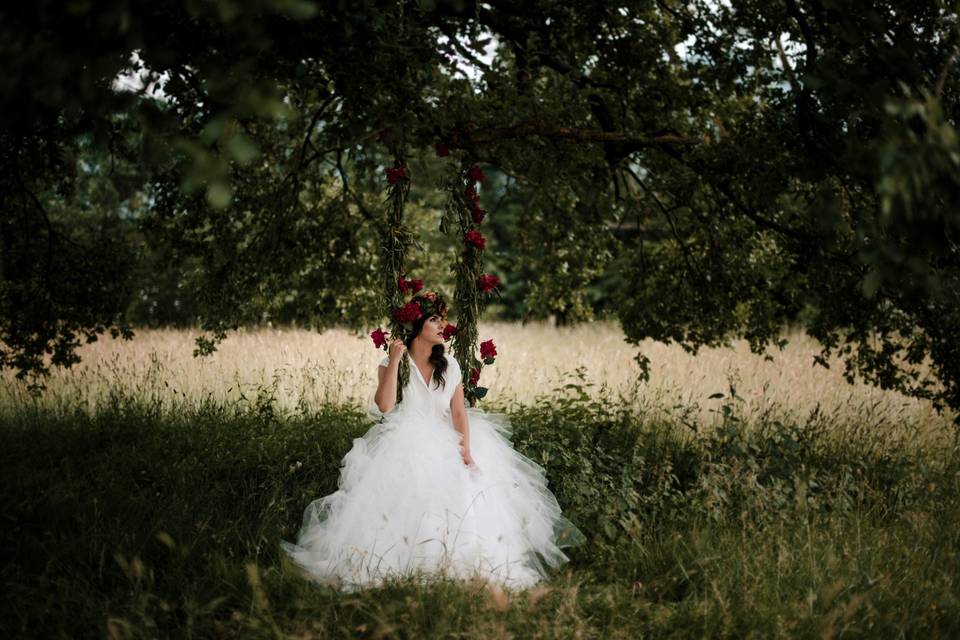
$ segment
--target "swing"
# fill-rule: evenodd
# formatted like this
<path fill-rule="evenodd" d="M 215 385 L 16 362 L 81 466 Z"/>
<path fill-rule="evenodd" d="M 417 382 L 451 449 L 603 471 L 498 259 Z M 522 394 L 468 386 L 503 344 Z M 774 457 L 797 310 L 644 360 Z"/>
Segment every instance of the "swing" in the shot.
<path fill-rule="evenodd" d="M 485 343 L 479 359 L 475 354 L 478 337 L 477 321 L 486 303 L 486 295 L 496 290 L 500 282 L 498 276 L 481 273 L 482 257 L 486 240 L 478 228 L 485 216 L 485 211 L 480 207 L 479 184 L 486 179 L 479 166 L 463 158 L 459 167 L 448 174 L 442 185 L 447 194 L 439 230 L 458 240 L 462 248 L 454 267 L 456 275 L 453 303 L 456 307 L 458 319 L 452 343 L 452 351 L 460 366 L 465 397 L 472 408 L 487 392 L 487 388 L 479 385 L 479 375 L 484 365 L 493 365 L 496 354 L 491 342 Z M 403 336 L 407 328 L 394 312 L 404 307 L 406 292 L 410 289 L 404 264 L 413 239 L 404 222 L 404 209 L 411 185 L 410 175 L 402 150 L 394 149 L 394 166 L 386 169 L 389 202 L 385 224 L 381 226 L 381 262 L 384 291 L 384 311 L 390 322 L 391 336 Z M 408 357 L 400 360 L 397 402 L 401 401 L 403 389 L 409 380 L 410 372 Z M 382 346 L 383 333 L 379 328 L 371 334 L 377 347 Z M 447 157 L 449 152 L 441 154 L 438 145 L 438 156 Z"/>

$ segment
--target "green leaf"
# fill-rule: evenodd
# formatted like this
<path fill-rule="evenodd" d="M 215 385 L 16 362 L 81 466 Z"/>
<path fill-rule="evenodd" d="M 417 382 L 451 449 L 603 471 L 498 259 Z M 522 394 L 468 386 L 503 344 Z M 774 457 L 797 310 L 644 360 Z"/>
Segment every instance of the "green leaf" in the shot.
<path fill-rule="evenodd" d="M 496 358 L 492 357 L 488 357 L 483 359 L 484 364 L 489 365 L 495 364 L 494 363 Z"/>
<path fill-rule="evenodd" d="M 317 15 L 318 9 L 314 3 L 304 0 L 286 0 L 276 5 L 277 11 L 295 19 L 305 20 L 313 17 Z"/>
<path fill-rule="evenodd" d="M 233 194 L 231 186 L 227 183 L 222 181 L 218 181 L 209 185 L 206 192 L 206 198 L 211 207 L 218 209 L 223 209 L 227 207 L 232 200 Z"/>
<path fill-rule="evenodd" d="M 862 290 L 865 297 L 869 299 L 873 298 L 880 286 L 882 279 L 882 275 L 878 269 L 871 269 L 864 278 L 862 284 Z"/>
<path fill-rule="evenodd" d="M 608 519 L 604 518 L 601 522 L 602 528 L 606 536 L 611 540 L 615 540 L 618 533 L 616 527 L 613 522 Z"/>
<path fill-rule="evenodd" d="M 238 133 L 230 137 L 226 145 L 229 152 L 237 162 L 243 165 L 247 164 L 258 157 L 260 153 L 259 147 L 255 141 L 243 134 Z"/>

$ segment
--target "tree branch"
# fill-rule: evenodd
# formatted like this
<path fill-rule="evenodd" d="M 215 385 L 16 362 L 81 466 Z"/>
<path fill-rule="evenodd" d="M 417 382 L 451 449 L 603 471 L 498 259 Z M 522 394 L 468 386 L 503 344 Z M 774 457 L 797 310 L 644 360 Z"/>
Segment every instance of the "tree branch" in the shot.
<path fill-rule="evenodd" d="M 466 148 L 476 145 L 489 144 L 500 140 L 531 137 L 566 140 L 578 142 L 617 143 L 624 145 L 624 153 L 627 154 L 645 147 L 674 146 L 694 146 L 702 143 L 702 138 L 670 134 L 637 135 L 623 132 L 610 132 L 591 129 L 584 129 L 569 127 L 558 127 L 542 122 L 532 121 L 508 127 L 495 127 L 483 129 L 471 129 L 459 128 L 448 132 L 445 138 L 451 147 Z"/>
<path fill-rule="evenodd" d="M 325 113 L 327 108 L 339 97 L 333 93 L 320 107 L 315 113 L 307 129 L 301 148 L 298 171 L 311 162 L 317 157 L 316 153 L 310 157 L 309 163 L 306 159 L 306 152 L 312 136 L 313 132 L 321 117 Z"/>
<path fill-rule="evenodd" d="M 369 211 L 357 193 L 350 188 L 347 175 L 342 163 L 342 158 L 343 148 L 337 148 L 336 161 L 335 165 L 341 178 L 345 195 L 351 196 L 364 218 L 370 221 L 374 220 L 375 216 Z"/>
<path fill-rule="evenodd" d="M 738 210 L 749 219 L 759 226 L 779 233 L 784 236 L 800 242 L 811 241 L 812 237 L 807 234 L 783 225 L 775 221 L 767 219 L 741 202 L 727 184 L 717 184 L 712 180 L 707 171 L 701 170 L 694 166 L 674 149 L 668 147 L 664 149 L 669 155 L 699 176 L 709 186 L 715 191 L 723 195 Z"/>
<path fill-rule="evenodd" d="M 456 49 L 458 53 L 468 60 L 479 69 L 485 72 L 490 72 L 490 67 L 480 59 L 471 51 L 460 42 L 455 33 L 451 32 L 445 25 L 441 24 L 438 27 L 442 33 L 446 36 L 451 45 Z"/>
<path fill-rule="evenodd" d="M 938 75 L 935 87 L 935 94 L 938 99 L 941 98 L 947 78 L 955 62 L 957 56 L 960 51 L 960 42 L 957 42 L 957 30 L 955 27 L 952 39 L 954 43 Z"/>

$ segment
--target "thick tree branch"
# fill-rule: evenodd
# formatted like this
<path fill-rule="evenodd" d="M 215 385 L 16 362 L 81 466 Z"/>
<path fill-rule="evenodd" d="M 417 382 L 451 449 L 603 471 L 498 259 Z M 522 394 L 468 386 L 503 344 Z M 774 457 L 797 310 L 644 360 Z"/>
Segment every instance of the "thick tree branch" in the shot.
<path fill-rule="evenodd" d="M 796 79 L 783 54 L 785 68 L 790 78 L 791 85 L 795 92 L 795 102 L 797 111 L 798 127 L 805 146 L 813 158 L 823 159 L 823 154 L 820 148 L 823 144 L 823 140 L 818 139 L 814 114 L 812 95 L 809 85 L 804 83 L 797 92 Z M 802 34 L 806 49 L 805 71 L 809 73 L 815 69 L 818 56 L 818 51 L 814 33 L 805 17 L 794 0 L 786 0 L 787 13 L 795 20 Z M 780 48 L 779 37 L 776 44 Z"/>
<path fill-rule="evenodd" d="M 481 129 L 470 129 L 460 128 L 449 131 L 444 138 L 451 147 L 466 148 L 476 145 L 490 144 L 502 140 L 529 137 L 536 137 L 581 142 L 614 143 L 622 144 L 625 155 L 644 147 L 677 146 L 694 146 L 702 143 L 702 138 L 670 134 L 637 135 L 623 132 L 610 132 L 591 129 L 584 129 L 569 127 L 558 127 L 542 122 L 534 121 L 507 127 L 496 127 Z"/>

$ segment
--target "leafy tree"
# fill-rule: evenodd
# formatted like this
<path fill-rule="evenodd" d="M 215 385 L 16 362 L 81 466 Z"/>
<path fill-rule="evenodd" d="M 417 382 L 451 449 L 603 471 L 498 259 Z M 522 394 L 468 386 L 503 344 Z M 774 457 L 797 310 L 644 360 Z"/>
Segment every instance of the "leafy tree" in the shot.
<path fill-rule="evenodd" d="M 782 323 L 799 318 L 824 347 L 820 362 L 840 351 L 850 375 L 960 409 L 960 355 L 955 337 L 960 321 L 957 244 L 958 147 L 957 6 L 938 0 L 649 1 L 564 3 L 549 1 L 312 3 L 300 0 L 185 2 L 154 5 L 23 3 L 0 10 L 0 58 L 3 62 L 0 168 L 3 366 L 40 372 L 48 348 L 66 365 L 78 338 L 124 326 L 124 288 L 138 268 L 125 250 L 91 251 L 113 245 L 81 234 L 84 209 L 114 221 L 101 227 L 121 248 L 132 226 L 151 250 L 188 270 L 189 298 L 216 339 L 229 326 L 264 316 L 364 323 L 380 314 L 376 240 L 386 217 L 384 170 L 399 149 L 412 167 L 410 199 L 427 219 L 444 170 L 432 150 L 437 142 L 503 178 L 484 194 L 493 230 L 504 252 L 488 254 L 524 283 L 505 292 L 511 313 L 552 313 L 573 322 L 607 310 L 617 313 L 629 340 L 676 341 L 691 351 L 744 335 L 758 353 L 780 343 Z M 103 168 L 93 182 L 101 200 L 83 199 L 81 173 L 91 161 Z M 143 90 L 117 91 L 114 79 L 138 66 L 145 77 Z M 464 73 L 463 60 L 478 71 L 475 79 Z M 77 255 L 89 259 L 81 277 Z"/>

